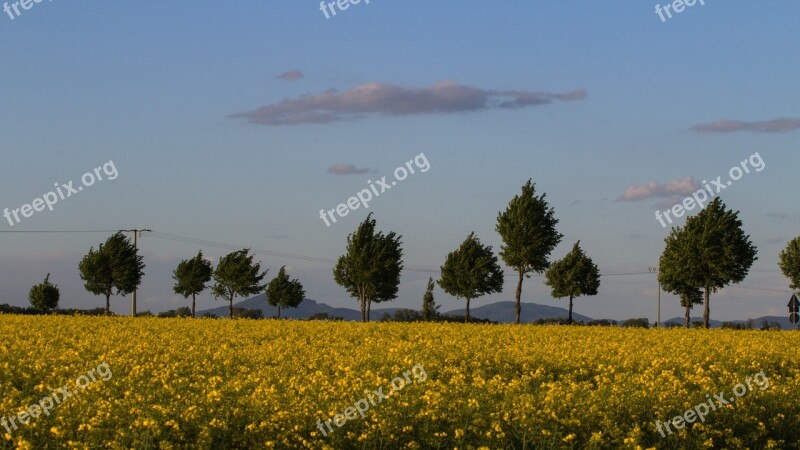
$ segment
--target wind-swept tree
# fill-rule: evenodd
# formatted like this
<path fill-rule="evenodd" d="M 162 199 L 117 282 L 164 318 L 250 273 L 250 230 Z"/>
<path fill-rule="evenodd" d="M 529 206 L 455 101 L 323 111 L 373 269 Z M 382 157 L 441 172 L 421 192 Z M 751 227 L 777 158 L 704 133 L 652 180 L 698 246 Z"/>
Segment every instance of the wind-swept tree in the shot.
<path fill-rule="evenodd" d="M 790 280 L 790 288 L 794 290 L 800 289 L 800 235 L 789 242 L 784 250 L 782 250 L 779 256 L 779 266 L 784 275 Z"/>
<path fill-rule="evenodd" d="M 497 258 L 492 251 L 492 247 L 482 245 L 473 231 L 463 242 L 457 250 L 449 253 L 444 264 L 441 268 L 441 278 L 438 282 L 444 291 L 457 298 L 462 298 L 466 299 L 465 322 L 469 322 L 470 316 L 469 308 L 471 299 L 477 298 L 483 295 L 502 291 L 504 279 L 502 270 L 498 264 Z"/>
<path fill-rule="evenodd" d="M 703 303 L 703 294 L 700 288 L 703 287 L 697 281 L 693 281 L 692 275 L 689 271 L 691 264 L 690 260 L 695 247 L 691 237 L 684 229 L 673 228 L 665 240 L 666 244 L 665 250 L 660 257 L 658 275 L 659 284 L 664 290 L 679 296 L 681 306 L 685 308 L 685 327 L 690 328 L 690 312 L 694 305 Z"/>
<path fill-rule="evenodd" d="M 384 302 L 396 299 L 399 288 L 400 276 L 403 268 L 402 255 L 401 238 L 391 231 L 387 236 L 380 233 L 376 234 L 375 247 L 375 264 L 378 270 L 375 273 L 375 281 L 373 286 L 367 290 L 367 321 L 370 321 L 371 304 Z"/>
<path fill-rule="evenodd" d="M 229 301 L 229 318 L 234 319 L 233 302 L 235 296 L 245 296 L 260 293 L 266 286 L 259 284 L 266 275 L 267 271 L 260 272 L 260 263 L 253 263 L 253 255 L 249 255 L 249 249 L 243 249 L 229 254 L 221 258 L 213 274 L 215 282 L 211 292 L 217 298 L 223 297 Z"/>
<path fill-rule="evenodd" d="M 44 312 L 57 308 L 60 297 L 60 292 L 57 286 L 49 282 L 49 278 L 50 274 L 48 273 L 43 282 L 32 287 L 29 293 L 29 301 L 33 308 L 35 308 Z"/>
<path fill-rule="evenodd" d="M 423 320 L 428 321 L 434 320 L 439 314 L 439 305 L 436 305 L 434 298 L 433 291 L 435 285 L 432 277 L 429 277 L 425 294 L 424 294 L 421 314 Z"/>
<path fill-rule="evenodd" d="M 545 283 L 552 288 L 552 297 L 557 298 L 569 297 L 569 310 L 568 323 L 572 324 L 573 299 L 583 295 L 592 296 L 598 293 L 600 282 L 600 276 L 598 268 L 580 247 L 580 241 L 577 241 L 570 252 L 562 259 L 553 263 L 545 275 L 546 279 Z"/>
<path fill-rule="evenodd" d="M 757 260 L 757 250 L 743 230 L 741 221 L 738 217 L 738 212 L 729 211 L 720 198 L 716 197 L 710 204 L 696 215 L 688 218 L 684 227 L 693 248 L 688 250 L 690 257 L 686 259 L 685 269 L 689 286 L 701 286 L 704 290 L 704 327 L 709 328 L 710 307 L 709 302 L 710 294 L 715 292 L 731 283 L 739 283 L 746 277 L 752 264 Z"/>
<path fill-rule="evenodd" d="M 145 266 L 134 245 L 119 231 L 108 238 L 104 244 L 100 244 L 97 250 L 92 247 L 79 264 L 80 275 L 88 292 L 106 297 L 105 315 L 110 314 L 110 297 L 116 288 L 116 295 L 125 295 L 134 291 L 140 283 L 144 274 L 143 270 Z"/>
<path fill-rule="evenodd" d="M 202 251 L 199 251 L 197 255 L 191 259 L 181 261 L 173 273 L 173 278 L 176 282 L 173 288 L 175 293 L 184 296 L 184 298 L 192 297 L 192 303 L 191 316 L 195 318 L 195 310 L 196 296 L 207 288 L 206 284 L 211 280 L 213 271 L 211 263 L 203 258 Z"/>
<path fill-rule="evenodd" d="M 305 297 L 305 292 L 301 283 L 297 279 L 291 280 L 285 270 L 285 266 L 282 266 L 277 276 L 268 284 L 266 294 L 268 304 L 277 308 L 277 316 L 280 320 L 281 314 L 281 308 L 294 308 L 298 307 Z"/>
<path fill-rule="evenodd" d="M 368 312 L 372 302 L 388 301 L 396 298 L 401 273 L 403 266 L 402 258 L 401 237 L 393 232 L 385 235 L 381 232 L 375 232 L 376 222 L 370 213 L 354 232 L 347 237 L 346 253 L 339 258 L 333 270 L 334 280 L 341 286 L 345 288 L 350 295 L 358 300 L 360 304 L 363 322 L 368 322 Z"/>
<path fill-rule="evenodd" d="M 535 186 L 529 179 L 522 189 L 521 195 L 517 195 L 510 201 L 506 210 L 498 214 L 496 230 L 501 236 L 504 243 L 499 254 L 507 265 L 513 268 L 519 275 L 516 292 L 515 323 L 520 324 L 522 286 L 524 277 L 530 277 L 530 273 L 541 273 L 549 267 L 549 255 L 560 242 L 563 236 L 555 229 L 558 221 L 554 216 L 554 209 L 545 201 L 546 193 L 536 197 Z"/>

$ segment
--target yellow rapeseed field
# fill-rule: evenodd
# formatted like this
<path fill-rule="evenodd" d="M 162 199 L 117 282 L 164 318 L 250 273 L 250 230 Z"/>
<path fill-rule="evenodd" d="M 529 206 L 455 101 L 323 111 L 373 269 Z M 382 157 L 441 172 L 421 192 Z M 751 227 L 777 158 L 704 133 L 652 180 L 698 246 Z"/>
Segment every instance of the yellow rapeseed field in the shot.
<path fill-rule="evenodd" d="M 800 335 L 795 332 L 700 330 L 655 330 L 596 327 L 320 322 L 261 320 L 122 318 L 0 315 L 0 417 L 15 417 L 66 384 L 75 392 L 50 410 L 7 430 L 0 424 L 0 448 L 210 448 L 408 449 L 660 448 L 798 448 L 800 437 Z M 731 398 L 733 387 L 761 371 L 769 381 L 769 388 L 753 387 L 732 402 L 708 413 L 706 418 L 662 437 L 654 421 L 668 421 L 721 392 Z M 370 406 L 363 419 L 359 416 L 321 432 L 318 421 L 330 420 L 381 387 L 388 397 Z M 392 382 L 419 363 L 427 376 L 392 393 Z M 105 381 L 98 378 L 79 389 L 75 380 L 105 362 L 113 375 Z"/>

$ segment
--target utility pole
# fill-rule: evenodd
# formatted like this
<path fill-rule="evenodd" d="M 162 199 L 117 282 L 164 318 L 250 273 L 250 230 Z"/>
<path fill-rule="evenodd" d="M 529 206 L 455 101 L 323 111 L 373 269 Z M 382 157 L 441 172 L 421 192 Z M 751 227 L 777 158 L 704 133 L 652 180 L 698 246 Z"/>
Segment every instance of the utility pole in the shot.
<path fill-rule="evenodd" d="M 138 253 L 138 243 L 137 236 L 144 231 L 150 232 L 153 230 L 147 229 L 132 229 L 128 230 L 120 230 L 126 232 L 132 232 L 134 239 L 134 245 L 137 255 Z M 132 293 L 131 314 L 132 318 L 136 316 L 136 297 L 137 291 L 135 288 Z"/>
<path fill-rule="evenodd" d="M 657 311 L 657 320 L 654 328 L 658 328 L 660 321 L 660 284 L 658 281 L 658 274 L 659 268 L 657 267 L 649 267 L 649 271 L 652 273 L 656 273 L 657 278 L 658 290 Z"/>

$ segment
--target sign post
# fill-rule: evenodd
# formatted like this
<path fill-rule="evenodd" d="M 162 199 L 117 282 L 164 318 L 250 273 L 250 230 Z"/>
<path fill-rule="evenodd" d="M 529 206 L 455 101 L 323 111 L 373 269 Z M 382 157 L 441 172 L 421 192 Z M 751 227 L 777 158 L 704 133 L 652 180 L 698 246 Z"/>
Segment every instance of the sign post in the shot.
<path fill-rule="evenodd" d="M 793 324 L 797 324 L 800 320 L 800 315 L 797 313 L 800 313 L 800 301 L 795 294 L 793 294 L 788 304 L 789 310 L 789 321 Z"/>

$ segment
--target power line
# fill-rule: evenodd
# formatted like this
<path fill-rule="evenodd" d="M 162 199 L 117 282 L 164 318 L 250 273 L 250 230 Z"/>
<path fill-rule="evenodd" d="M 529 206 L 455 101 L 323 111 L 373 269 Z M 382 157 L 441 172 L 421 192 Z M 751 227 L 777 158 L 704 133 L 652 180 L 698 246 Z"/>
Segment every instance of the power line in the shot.
<path fill-rule="evenodd" d="M 126 230 L 0 230 L 0 233 L 114 233 Z"/>
<path fill-rule="evenodd" d="M 329 258 L 311 256 L 256 248 L 208 240 L 170 233 L 148 230 L 141 230 L 146 232 L 146 235 L 160 239 L 182 243 L 215 248 L 232 251 L 248 248 L 254 253 L 289 259 L 330 264 L 335 264 L 336 260 Z M 119 229 L 117 230 L 0 230 L 0 233 L 113 233 L 132 230 Z M 600 273 L 601 277 L 652 275 L 655 273 L 648 271 L 640 272 L 606 273 Z M 767 292 L 786 293 L 790 291 L 734 285 L 728 287 Z M 404 270 L 424 273 L 439 274 L 441 270 L 433 269 L 426 269 L 419 266 L 406 266 Z M 518 273 L 512 272 L 505 272 L 503 277 L 514 278 L 518 277 Z M 529 274 L 530 277 L 544 277 L 544 274 Z"/>

